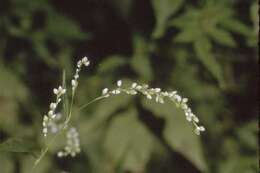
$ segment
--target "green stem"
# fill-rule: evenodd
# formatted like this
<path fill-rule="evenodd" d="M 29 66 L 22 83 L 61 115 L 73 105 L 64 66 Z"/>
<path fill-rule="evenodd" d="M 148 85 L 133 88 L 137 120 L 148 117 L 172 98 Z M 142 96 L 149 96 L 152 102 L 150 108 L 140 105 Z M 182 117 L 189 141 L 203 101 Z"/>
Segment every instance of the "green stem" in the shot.
<path fill-rule="evenodd" d="M 34 172 L 35 169 L 39 163 L 48 151 L 49 149 L 49 148 L 58 136 L 60 134 L 61 134 L 62 131 L 60 131 L 59 132 L 55 134 L 55 135 L 47 145 L 46 147 L 41 153 L 38 159 L 35 161 L 31 172 Z M 63 126 L 62 130 L 65 128 Z"/>
<path fill-rule="evenodd" d="M 98 97 L 87 103 L 83 105 L 79 108 L 79 111 L 85 108 L 89 105 L 95 102 L 104 98 L 106 97 L 103 96 L 99 96 L 101 97 Z"/>

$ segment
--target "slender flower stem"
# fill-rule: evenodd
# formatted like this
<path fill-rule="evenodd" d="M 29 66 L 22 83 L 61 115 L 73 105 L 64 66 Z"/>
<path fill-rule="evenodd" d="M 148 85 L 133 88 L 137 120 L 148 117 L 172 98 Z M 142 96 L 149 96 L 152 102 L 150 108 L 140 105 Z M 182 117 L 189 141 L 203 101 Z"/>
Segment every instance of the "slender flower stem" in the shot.
<path fill-rule="evenodd" d="M 78 109 L 81 110 L 85 108 L 89 105 L 95 102 L 104 98 L 105 98 L 105 96 L 102 96 L 98 97 L 87 103 L 83 105 Z"/>
<path fill-rule="evenodd" d="M 33 173 L 35 169 L 42 159 L 44 157 L 48 151 L 50 147 L 58 136 L 60 135 L 65 126 L 63 126 L 62 130 L 56 133 L 55 135 L 50 141 L 47 145 L 45 149 L 43 150 L 42 151 L 40 155 L 34 163 L 34 164 L 31 171 Z"/>

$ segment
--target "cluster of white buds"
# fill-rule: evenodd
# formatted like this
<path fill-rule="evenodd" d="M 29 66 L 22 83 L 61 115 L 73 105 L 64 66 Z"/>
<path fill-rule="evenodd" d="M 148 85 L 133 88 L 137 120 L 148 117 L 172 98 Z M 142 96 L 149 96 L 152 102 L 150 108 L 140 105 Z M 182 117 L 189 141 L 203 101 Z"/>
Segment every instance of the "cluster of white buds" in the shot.
<path fill-rule="evenodd" d="M 69 155 L 73 157 L 75 157 L 80 151 L 80 146 L 79 135 L 76 129 L 76 128 L 73 127 L 68 130 L 66 136 L 67 134 L 67 140 L 66 145 L 63 151 L 59 151 L 57 154 L 58 157 L 65 157 Z"/>
<path fill-rule="evenodd" d="M 65 89 L 60 86 L 58 88 L 54 88 L 53 91 L 53 92 L 56 96 L 56 101 L 51 103 L 50 104 L 50 108 L 47 115 L 44 115 L 43 120 L 43 131 L 42 131 L 44 136 L 46 137 L 48 133 L 48 129 L 52 128 L 55 123 L 55 119 L 56 121 L 58 117 L 59 119 L 59 114 L 55 113 L 59 103 L 61 102 L 61 96 L 65 94 L 66 93 L 66 89 Z"/>
<path fill-rule="evenodd" d="M 75 74 L 72 80 L 71 81 L 72 89 L 73 93 L 76 89 L 78 85 L 79 71 L 80 73 L 81 68 L 83 65 L 87 67 L 88 66 L 90 65 L 90 62 L 87 57 L 83 57 L 82 59 L 77 62 L 77 66 Z"/>
<path fill-rule="evenodd" d="M 199 121 L 198 117 L 194 114 L 193 113 L 190 108 L 187 104 L 188 100 L 187 98 L 182 98 L 179 94 L 178 96 L 177 91 L 173 91 L 169 92 L 165 91 L 162 91 L 161 88 L 151 88 L 146 84 L 140 85 L 136 83 L 132 83 L 131 87 L 126 88 L 122 88 L 122 81 L 120 80 L 118 81 L 117 82 L 117 88 L 112 90 L 110 90 L 107 88 L 103 89 L 102 94 L 103 97 L 108 97 L 112 95 L 116 95 L 122 93 L 124 93 L 132 95 L 136 95 L 138 92 L 146 96 L 146 98 L 150 100 L 151 99 L 155 98 L 155 101 L 162 104 L 164 103 L 164 99 L 167 98 L 174 102 L 176 106 L 181 108 L 184 112 L 187 120 L 193 124 L 195 128 L 194 132 L 198 135 L 200 135 L 200 132 L 205 131 L 204 127 L 198 125 Z"/>

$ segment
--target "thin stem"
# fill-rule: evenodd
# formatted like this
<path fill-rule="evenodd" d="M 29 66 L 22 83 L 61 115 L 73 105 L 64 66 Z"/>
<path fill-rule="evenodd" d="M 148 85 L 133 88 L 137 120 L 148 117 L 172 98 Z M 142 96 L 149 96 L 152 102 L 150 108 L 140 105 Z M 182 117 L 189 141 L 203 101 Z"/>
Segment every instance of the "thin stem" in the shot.
<path fill-rule="evenodd" d="M 72 94 L 70 106 L 69 111 L 69 113 L 66 119 L 64 124 L 68 124 L 70 120 L 72 115 L 72 110 L 74 101 L 74 97 L 75 93 L 73 90 Z"/>
<path fill-rule="evenodd" d="M 95 102 L 104 98 L 105 98 L 105 96 L 102 96 L 98 97 L 87 103 L 83 105 L 79 108 L 79 111 L 85 108 L 89 105 Z"/>
<path fill-rule="evenodd" d="M 55 135 L 47 145 L 45 149 L 41 152 L 41 154 L 37 160 L 35 161 L 31 172 L 33 172 L 39 163 L 48 151 L 49 149 L 49 148 L 58 136 L 60 134 L 61 134 L 62 131 L 60 131 L 55 134 Z M 61 129 L 62 130 L 63 130 L 65 126 Z"/>

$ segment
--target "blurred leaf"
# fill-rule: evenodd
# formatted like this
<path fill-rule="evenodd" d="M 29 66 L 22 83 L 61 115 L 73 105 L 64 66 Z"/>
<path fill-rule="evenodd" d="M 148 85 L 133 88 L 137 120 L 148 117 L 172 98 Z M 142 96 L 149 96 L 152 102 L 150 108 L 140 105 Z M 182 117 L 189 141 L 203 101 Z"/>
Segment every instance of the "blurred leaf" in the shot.
<path fill-rule="evenodd" d="M 220 25 L 227 29 L 228 30 L 229 30 L 236 33 L 241 34 L 245 36 L 246 36 L 250 35 L 251 31 L 251 29 L 247 26 L 238 20 L 234 18 L 226 18 L 220 22 Z"/>
<path fill-rule="evenodd" d="M 205 37 L 201 37 L 200 39 L 196 40 L 193 46 L 197 55 L 197 56 L 200 60 L 211 73 L 218 81 L 221 86 L 223 86 L 223 76 L 221 67 L 217 61 L 215 59 L 212 53 L 211 52 L 211 46 L 212 46 L 209 40 Z"/>
<path fill-rule="evenodd" d="M 10 173 L 15 171 L 14 168 L 15 170 L 13 159 L 9 154 L 10 153 L 1 153 L 0 151 L 0 163 L 1 173 Z"/>
<path fill-rule="evenodd" d="M 93 116 L 89 118 L 87 124 L 85 124 L 85 126 L 84 130 L 86 133 L 94 130 L 94 131 L 101 125 L 113 114 L 120 109 L 122 109 L 126 107 L 129 103 L 131 99 L 132 98 L 128 95 L 119 95 L 117 96 L 113 96 L 108 99 L 105 99 L 101 100 L 97 107 L 94 109 L 96 110 L 93 114 Z"/>
<path fill-rule="evenodd" d="M 198 35 L 196 32 L 198 31 L 192 29 L 188 29 L 183 31 L 182 31 L 176 35 L 173 39 L 175 41 L 179 43 L 191 43 L 193 42 L 197 39 Z"/>
<path fill-rule="evenodd" d="M 231 47 L 235 47 L 236 44 L 230 33 L 220 28 L 212 28 L 208 33 L 211 38 L 216 42 L 222 45 Z"/>
<path fill-rule="evenodd" d="M 49 35 L 51 37 L 55 37 L 55 39 L 60 40 L 60 41 L 65 39 L 78 40 L 84 40 L 88 38 L 88 35 L 82 31 L 78 25 L 73 21 L 64 16 L 55 14 L 54 13 L 50 13 L 48 19 L 47 28 L 46 26 L 46 31 Z"/>
<path fill-rule="evenodd" d="M 0 152 L 15 152 L 28 153 L 32 152 L 32 147 L 33 149 L 32 145 L 33 147 L 32 143 L 27 142 L 22 139 L 16 138 L 11 138 L 6 141 L 0 144 Z"/>
<path fill-rule="evenodd" d="M 107 132 L 107 136 L 106 136 L 104 145 L 108 153 L 111 158 L 113 163 L 117 163 L 120 162 L 120 159 L 123 159 L 123 164 L 124 170 L 132 171 L 135 172 L 144 171 L 147 163 L 150 157 L 150 155 L 153 151 L 154 139 L 153 137 L 143 124 L 139 121 L 137 117 L 137 113 L 135 109 L 130 109 L 124 113 L 117 115 L 112 122 Z"/>
<path fill-rule="evenodd" d="M 164 33 L 166 29 L 166 23 L 167 21 L 171 16 L 172 15 L 178 11 L 181 6 L 183 2 L 183 0 L 159 0 L 161 1 L 156 0 L 152 0 L 152 5 L 154 10 L 156 21 L 156 25 L 152 35 L 153 35 L 154 38 L 158 38 L 162 36 Z"/>
<path fill-rule="evenodd" d="M 180 109 L 176 109 L 174 103 L 171 103 L 168 101 L 163 104 L 159 104 L 152 101 L 148 101 L 145 99 L 142 103 L 145 108 L 152 112 L 156 115 L 164 118 L 166 123 L 164 128 L 163 135 L 165 139 L 174 151 L 178 152 L 184 156 L 188 160 L 196 166 L 199 170 L 204 171 L 208 168 L 207 167 L 202 151 L 202 146 L 200 141 L 200 137 L 193 133 L 193 127 L 186 121 L 184 113 Z"/>
<path fill-rule="evenodd" d="M 142 38 L 138 37 L 134 37 L 134 45 L 135 47 L 134 54 L 130 62 L 132 67 L 139 76 L 147 81 L 148 81 L 152 80 L 153 76 L 152 70 L 149 58 L 148 46 L 147 44 Z"/>
<path fill-rule="evenodd" d="M 99 64 L 98 68 L 98 72 L 101 73 L 105 73 L 112 72 L 119 67 L 125 65 L 127 62 L 125 58 L 123 57 L 114 55 L 114 56 L 107 57 L 106 59 Z"/>
<path fill-rule="evenodd" d="M 28 93 L 27 89 L 20 79 L 18 78 L 17 74 L 13 73 L 13 72 L 6 68 L 1 64 L 0 65 L 0 83 L 4 84 L 5 85 L 0 85 L 0 96 L 12 99 L 15 99 L 20 101 L 24 101 L 27 97 Z"/>

